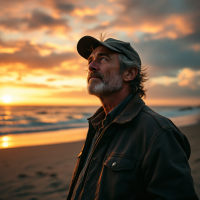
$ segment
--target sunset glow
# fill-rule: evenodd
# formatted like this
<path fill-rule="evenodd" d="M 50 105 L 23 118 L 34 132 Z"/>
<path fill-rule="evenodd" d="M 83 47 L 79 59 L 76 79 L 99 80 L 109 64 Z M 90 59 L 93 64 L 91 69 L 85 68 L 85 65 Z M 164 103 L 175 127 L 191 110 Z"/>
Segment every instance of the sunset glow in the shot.
<path fill-rule="evenodd" d="M 12 97 L 9 95 L 6 95 L 2 96 L 2 99 L 4 103 L 10 103 L 12 101 Z"/>
<path fill-rule="evenodd" d="M 47 145 L 48 144 L 53 144 L 66 142 L 70 142 L 84 140 L 86 136 L 87 130 L 87 128 L 77 128 L 79 129 L 65 130 L 58 130 L 55 135 L 55 131 L 43 132 L 31 134 L 27 133 L 21 134 L 15 134 L 11 136 L 4 136 L 1 138 L 0 136 L 0 149 L 7 148 L 19 147 L 28 146 L 34 146 L 43 144 Z"/>
<path fill-rule="evenodd" d="M 0 105 L 100 105 L 99 100 L 95 97 L 87 94 L 86 89 L 87 67 L 87 61 L 80 56 L 77 52 L 76 46 L 78 41 L 82 36 L 90 35 L 98 39 L 101 32 L 106 33 L 105 39 L 110 37 L 129 42 L 139 54 L 143 64 L 147 69 L 147 73 L 150 79 L 145 84 L 147 91 L 147 98 L 145 101 L 155 105 L 183 104 L 198 105 L 196 102 L 200 102 L 200 59 L 199 55 L 200 51 L 200 43 L 198 39 L 199 16 L 198 3 L 186 1 L 165 1 L 161 2 L 157 0 L 135 3 L 135 1 L 110 0 L 94 1 L 79 1 L 45 0 L 37 1 L 33 4 L 30 0 L 24 0 L 22 5 L 17 1 L 4 1 L 3 5 L 0 9 L 0 27 L 1 31 L 0 46 Z"/>
<path fill-rule="evenodd" d="M 10 146 L 9 144 L 10 138 L 9 136 L 3 136 L 0 141 L 1 141 L 1 146 L 2 148 L 6 148 Z"/>

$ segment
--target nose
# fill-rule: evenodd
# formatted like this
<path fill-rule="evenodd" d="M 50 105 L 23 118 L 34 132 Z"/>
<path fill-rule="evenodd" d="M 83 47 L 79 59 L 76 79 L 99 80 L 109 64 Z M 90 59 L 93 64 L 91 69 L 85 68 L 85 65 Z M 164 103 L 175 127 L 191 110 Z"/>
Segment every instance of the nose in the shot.
<path fill-rule="evenodd" d="M 95 60 L 93 60 L 89 65 L 88 67 L 90 72 L 94 71 L 98 71 L 100 69 L 96 66 L 98 65 L 95 65 Z"/>

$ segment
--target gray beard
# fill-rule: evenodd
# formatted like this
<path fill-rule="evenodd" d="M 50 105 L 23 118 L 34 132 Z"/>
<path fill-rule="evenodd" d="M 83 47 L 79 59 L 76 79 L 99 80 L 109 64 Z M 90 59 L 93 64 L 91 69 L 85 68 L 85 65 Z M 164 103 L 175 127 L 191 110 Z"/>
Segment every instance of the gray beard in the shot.
<path fill-rule="evenodd" d="M 109 80 L 106 83 L 102 78 L 100 83 L 95 80 L 90 80 L 88 84 L 87 85 L 87 92 L 92 95 L 101 96 L 106 96 L 110 94 L 118 91 L 122 88 L 123 84 L 122 77 L 120 74 L 116 74 L 118 75 L 111 76 Z"/>

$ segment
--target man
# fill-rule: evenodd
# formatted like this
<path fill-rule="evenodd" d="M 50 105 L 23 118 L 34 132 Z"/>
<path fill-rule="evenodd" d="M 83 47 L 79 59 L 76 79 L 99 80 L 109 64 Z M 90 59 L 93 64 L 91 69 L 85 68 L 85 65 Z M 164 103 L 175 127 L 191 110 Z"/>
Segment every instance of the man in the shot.
<path fill-rule="evenodd" d="M 84 36 L 78 41 L 77 49 L 80 55 L 84 58 L 88 60 L 88 68 L 87 89 L 89 94 L 96 95 L 100 100 L 102 105 L 89 120 L 89 128 L 86 140 L 82 150 L 79 155 L 70 186 L 67 200 L 154 200 L 197 200 L 198 198 L 194 190 L 193 182 L 189 165 L 188 160 L 190 156 L 190 146 L 188 140 L 170 120 L 158 114 L 145 105 L 141 97 L 145 96 L 145 92 L 143 84 L 145 80 L 145 72 L 141 68 L 141 61 L 137 52 L 133 49 L 129 43 L 110 38 L 104 41 L 100 41 L 90 36 Z"/>

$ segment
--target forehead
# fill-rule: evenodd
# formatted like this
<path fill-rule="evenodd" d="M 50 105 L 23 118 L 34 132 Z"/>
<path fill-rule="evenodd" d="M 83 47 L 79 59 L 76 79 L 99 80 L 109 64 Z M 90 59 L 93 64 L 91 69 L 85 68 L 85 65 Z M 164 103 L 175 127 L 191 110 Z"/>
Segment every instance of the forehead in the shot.
<path fill-rule="evenodd" d="M 100 53 L 105 53 L 111 55 L 109 56 L 116 54 L 116 55 L 119 54 L 103 46 L 99 46 L 93 50 L 90 56 L 90 57 L 94 57 L 98 55 Z"/>

